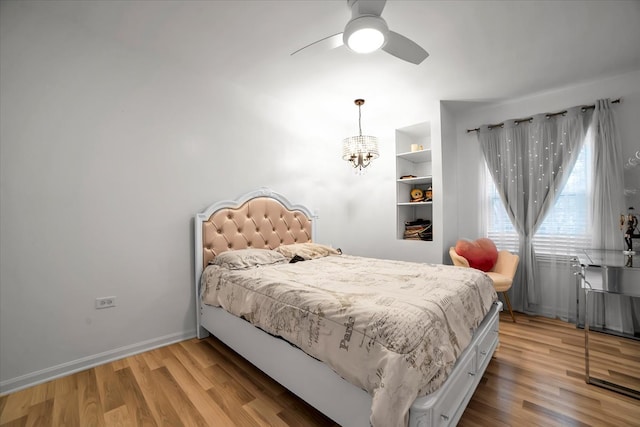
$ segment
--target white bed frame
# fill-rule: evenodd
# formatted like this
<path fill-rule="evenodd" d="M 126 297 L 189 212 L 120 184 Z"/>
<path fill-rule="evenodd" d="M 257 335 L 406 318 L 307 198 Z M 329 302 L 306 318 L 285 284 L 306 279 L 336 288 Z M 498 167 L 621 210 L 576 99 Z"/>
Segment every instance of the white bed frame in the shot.
<path fill-rule="evenodd" d="M 212 334 L 268 375 L 343 427 L 365 427 L 370 425 L 371 399 L 367 392 L 349 383 L 324 364 L 283 340 L 272 336 L 220 308 L 202 304 L 200 297 L 200 278 L 203 271 L 203 224 L 212 214 L 220 209 L 235 208 L 257 197 L 268 197 L 276 200 L 290 210 L 303 212 L 309 219 L 315 219 L 308 208 L 298 205 L 292 205 L 285 197 L 264 187 L 235 199 L 216 203 L 195 217 L 195 285 L 198 339 Z M 499 316 L 503 304 L 496 302 L 475 333 L 470 344 L 457 361 L 453 370 L 443 385 L 435 393 L 416 399 L 410 410 L 409 427 L 456 426 L 489 363 L 498 344 Z M 312 230 L 313 241 L 316 236 Z"/>

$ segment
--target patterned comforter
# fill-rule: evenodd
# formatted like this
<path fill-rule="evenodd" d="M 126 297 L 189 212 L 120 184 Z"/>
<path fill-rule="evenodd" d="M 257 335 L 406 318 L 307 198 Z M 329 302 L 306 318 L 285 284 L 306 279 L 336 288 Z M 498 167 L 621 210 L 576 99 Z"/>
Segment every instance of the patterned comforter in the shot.
<path fill-rule="evenodd" d="M 461 352 L 467 347 L 475 330 L 487 313 L 496 297 L 491 278 L 478 270 L 441 265 L 432 265 L 340 255 L 321 258 L 290 264 L 277 264 L 249 269 L 231 270 L 214 265 L 208 266 L 202 276 L 203 301 L 207 304 L 218 306 L 270 333 L 283 338 L 329 366 L 349 382 L 367 391 L 372 397 L 371 423 L 374 427 L 405 426 L 408 422 L 410 406 L 416 398 L 434 391 L 444 382 Z"/>

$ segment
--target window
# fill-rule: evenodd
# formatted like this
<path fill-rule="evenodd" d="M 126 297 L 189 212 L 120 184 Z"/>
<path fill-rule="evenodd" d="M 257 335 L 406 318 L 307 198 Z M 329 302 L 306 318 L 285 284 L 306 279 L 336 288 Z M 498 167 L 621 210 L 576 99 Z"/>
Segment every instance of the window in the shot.
<path fill-rule="evenodd" d="M 590 159 L 591 151 L 588 143 L 585 143 L 579 155 L 575 165 L 564 188 L 538 230 L 533 241 L 536 254 L 554 254 L 567 255 L 589 247 L 591 243 L 589 217 L 591 163 Z M 488 189 L 488 207 L 486 229 L 489 237 L 495 242 L 498 247 L 513 251 L 518 251 L 518 236 L 514 229 L 508 216 L 488 170 L 485 175 Z"/>

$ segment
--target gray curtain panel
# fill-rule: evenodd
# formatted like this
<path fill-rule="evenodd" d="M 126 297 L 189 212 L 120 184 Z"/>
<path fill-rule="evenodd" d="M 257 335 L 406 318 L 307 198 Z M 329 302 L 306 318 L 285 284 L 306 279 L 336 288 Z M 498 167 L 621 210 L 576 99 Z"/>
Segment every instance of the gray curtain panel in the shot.
<path fill-rule="evenodd" d="M 478 137 L 485 160 L 509 217 L 519 237 L 519 250 L 520 262 L 518 272 L 512 290 L 514 305 L 521 310 L 528 311 L 540 302 L 540 283 L 538 279 L 538 265 L 532 241 L 537 230 L 563 188 L 584 143 L 586 131 L 591 115 L 590 111 L 582 111 L 582 107 L 574 107 L 562 115 L 549 116 L 542 114 L 534 116 L 532 120 L 524 122 L 506 121 L 502 127 L 490 129 L 486 125 L 479 128 Z"/>

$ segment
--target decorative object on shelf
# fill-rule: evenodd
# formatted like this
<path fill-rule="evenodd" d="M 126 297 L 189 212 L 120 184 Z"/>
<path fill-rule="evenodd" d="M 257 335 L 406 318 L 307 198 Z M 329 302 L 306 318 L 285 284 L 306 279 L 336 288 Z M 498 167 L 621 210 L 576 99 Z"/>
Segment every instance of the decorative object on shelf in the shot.
<path fill-rule="evenodd" d="M 414 202 L 421 202 L 425 200 L 424 196 L 424 192 L 422 189 L 418 188 L 413 188 L 410 192 L 411 200 L 409 201 Z"/>
<path fill-rule="evenodd" d="M 409 174 L 410 175 L 404 175 L 399 178 L 401 179 L 408 179 L 417 178 L 417 176 Z"/>
<path fill-rule="evenodd" d="M 430 186 L 429 186 L 425 193 L 425 201 L 432 201 L 432 197 L 433 195 L 432 191 L 432 187 Z"/>
<path fill-rule="evenodd" d="M 635 251 L 633 251 L 633 238 L 640 238 L 640 233 L 636 234 L 635 232 L 638 225 L 638 218 L 634 214 L 634 207 L 629 207 L 627 215 L 621 215 L 620 222 L 620 229 L 623 230 L 624 228 L 624 238 L 627 249 L 623 251 L 624 254 L 631 255 L 635 254 Z"/>
<path fill-rule="evenodd" d="M 370 165 L 371 161 L 379 157 L 378 144 L 377 138 L 373 136 L 362 135 L 361 120 L 361 106 L 366 102 L 362 99 L 357 99 L 353 102 L 358 106 L 358 115 L 359 135 L 346 138 L 343 141 L 343 160 L 349 161 L 354 168 L 360 171 Z"/>
<path fill-rule="evenodd" d="M 411 152 L 413 152 L 419 151 L 419 145 L 417 144 L 411 144 L 411 148 L 410 146 Z"/>
<path fill-rule="evenodd" d="M 417 219 L 414 221 L 409 221 L 405 222 L 405 229 L 403 237 L 406 240 L 416 240 L 431 241 L 433 240 L 432 227 L 431 220 Z"/>

